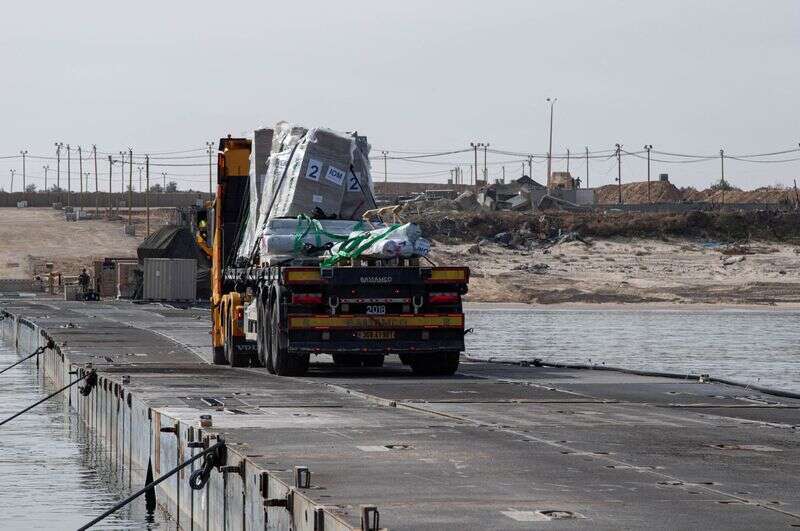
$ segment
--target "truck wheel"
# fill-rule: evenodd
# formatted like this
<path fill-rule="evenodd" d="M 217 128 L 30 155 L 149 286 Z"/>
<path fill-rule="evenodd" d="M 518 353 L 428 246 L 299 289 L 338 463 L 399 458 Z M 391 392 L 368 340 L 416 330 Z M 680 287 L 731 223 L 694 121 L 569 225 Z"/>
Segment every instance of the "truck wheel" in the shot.
<path fill-rule="evenodd" d="M 270 333 L 271 346 L 270 353 L 270 357 L 275 374 L 282 376 L 302 376 L 307 372 L 309 364 L 309 354 L 290 355 L 285 345 L 285 333 L 280 330 L 280 317 L 279 298 L 276 298 L 272 311 Z"/>
<path fill-rule="evenodd" d="M 399 358 L 402 364 L 405 365 L 410 365 L 414 358 L 414 356 L 407 354 L 399 354 Z"/>
<path fill-rule="evenodd" d="M 364 367 L 382 367 L 384 363 L 384 355 L 370 355 L 362 357 L 362 362 Z"/>
<path fill-rule="evenodd" d="M 361 361 L 359 357 L 355 355 L 349 354 L 334 354 L 332 355 L 335 366 L 340 367 L 361 367 Z"/>
<path fill-rule="evenodd" d="M 260 366 L 267 366 L 268 362 L 268 358 L 267 347 L 268 341 L 265 341 L 265 312 L 262 298 L 259 296 L 256 301 L 257 317 L 257 357 Z"/>
<path fill-rule="evenodd" d="M 229 320 L 226 327 L 225 342 L 225 356 L 229 364 L 233 367 L 245 367 L 249 366 L 250 358 L 249 354 L 239 352 L 239 347 L 242 342 L 242 340 L 233 336 L 231 320 Z"/>
<path fill-rule="evenodd" d="M 420 355 L 415 359 L 411 361 L 411 367 L 414 374 L 426 376 L 448 376 L 452 375 L 457 371 L 459 364 L 459 352 L 446 352 L 430 355 Z"/>

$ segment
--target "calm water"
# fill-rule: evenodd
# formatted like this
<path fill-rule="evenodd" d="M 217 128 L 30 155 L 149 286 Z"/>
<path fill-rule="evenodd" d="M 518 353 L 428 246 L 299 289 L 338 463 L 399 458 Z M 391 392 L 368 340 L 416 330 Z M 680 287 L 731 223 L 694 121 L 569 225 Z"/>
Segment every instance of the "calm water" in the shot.
<path fill-rule="evenodd" d="M 473 308 L 467 310 L 467 324 L 476 331 L 468 337 L 468 355 L 481 359 L 530 360 L 536 358 L 678 372 L 702 373 L 800 392 L 800 345 L 798 341 L 800 311 L 768 310 L 707 310 L 507 309 Z M 0 529 L 75 529 L 128 494 L 102 449 L 62 401 L 53 399 L 0 429 Z M 27 362 L 2 375 L 0 391 L 0 418 L 5 418 L 48 393 L 38 377 L 33 362 Z M 142 500 L 106 520 L 98 529 L 170 529 L 169 523 L 151 522 Z M 19 359 L 16 353 L 0 346 L 0 369 Z"/>
<path fill-rule="evenodd" d="M 481 359 L 524 360 L 540 359 L 559 361 L 601 364 L 612 366 L 683 373 L 703 373 L 753 384 L 800 392 L 800 311 L 765 309 L 664 310 L 658 309 L 492 309 L 474 308 L 467 311 L 467 326 L 475 328 L 475 333 L 467 336 L 468 356 Z"/>
<path fill-rule="evenodd" d="M 125 485 L 120 485 L 114 467 L 109 465 L 103 446 L 95 446 L 94 438 L 68 408 L 64 400 L 54 398 L 0 428 L 0 527 L 3 531 L 39 529 L 56 530 L 74 530 L 127 496 L 127 474 Z M 6 418 L 54 391 L 37 377 L 34 359 L 0 375 L 0 418 Z M 94 529 L 169 529 L 167 524 L 156 522 L 145 514 L 144 501 L 140 500 L 97 525 Z M 20 359 L 17 354 L 0 343 L 0 368 L 5 368 Z M 158 512 L 154 519 L 162 519 Z"/>

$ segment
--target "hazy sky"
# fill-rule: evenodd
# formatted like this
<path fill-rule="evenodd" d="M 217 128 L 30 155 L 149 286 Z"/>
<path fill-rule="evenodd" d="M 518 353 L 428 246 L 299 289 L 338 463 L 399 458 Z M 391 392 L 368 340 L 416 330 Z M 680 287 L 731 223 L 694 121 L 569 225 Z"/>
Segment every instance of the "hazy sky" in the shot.
<path fill-rule="evenodd" d="M 374 150 L 436 151 L 467 148 L 470 141 L 485 141 L 502 150 L 539 153 L 547 152 L 547 96 L 556 96 L 554 152 L 612 149 L 616 141 L 635 151 L 647 143 L 669 153 L 716 154 L 722 146 L 731 154 L 751 154 L 797 148 L 800 137 L 800 0 L 738 1 L 523 1 L 281 2 L 149 2 L 134 2 L 8 2 L 0 24 L 0 49 L 4 74 L 0 92 L 0 155 L 13 155 L 25 148 L 32 154 L 53 156 L 55 140 L 111 153 L 130 146 L 138 153 L 203 148 L 205 141 L 285 120 L 367 133 Z M 726 175 L 734 185 L 745 187 L 791 182 L 800 172 L 800 161 L 770 165 L 726 161 Z M 389 161 L 390 179 L 444 181 L 450 161 L 470 161 L 470 153 L 437 159 L 435 164 Z M 719 160 L 693 164 L 653 164 L 653 174 L 668 171 L 676 184 L 704 187 L 719 176 Z M 208 187 L 205 167 L 153 168 L 154 176 L 165 170 L 182 186 Z M 617 171 L 613 160 L 592 160 L 590 184 L 610 184 Z M 510 178 L 521 174 L 517 156 L 490 155 L 490 176 L 499 176 L 503 160 Z M 644 179 L 645 162 L 631 157 L 623 159 L 623 181 Z M 0 159 L 0 186 L 8 190 L 11 167 L 21 171 L 21 159 Z M 55 161 L 28 159 L 30 181 L 42 186 L 43 163 L 55 168 Z M 573 173 L 584 176 L 584 161 L 573 161 Z M 534 179 L 543 180 L 545 164 L 535 164 Z M 374 165 L 374 177 L 383 179 L 383 162 Z"/>

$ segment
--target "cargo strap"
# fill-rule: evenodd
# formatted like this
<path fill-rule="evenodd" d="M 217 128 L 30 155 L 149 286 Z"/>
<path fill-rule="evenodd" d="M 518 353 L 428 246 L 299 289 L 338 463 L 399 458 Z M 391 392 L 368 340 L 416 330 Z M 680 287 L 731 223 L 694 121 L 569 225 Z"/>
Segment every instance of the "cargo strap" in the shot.
<path fill-rule="evenodd" d="M 403 225 L 401 224 L 393 224 L 380 232 L 370 231 L 363 232 L 349 238 L 340 244 L 339 250 L 331 256 L 321 262 L 321 267 L 329 267 L 334 265 L 344 259 L 349 259 L 358 258 L 367 249 L 373 244 L 385 238 L 390 234 Z"/>
<path fill-rule="evenodd" d="M 307 235 L 313 230 L 313 235 L 315 239 L 315 246 L 319 248 L 322 245 L 321 240 L 321 236 L 325 236 L 330 240 L 338 242 L 343 242 L 348 240 L 349 236 L 332 233 L 324 229 L 319 220 L 311 218 L 304 214 L 300 214 L 297 218 L 298 224 L 295 232 L 293 250 L 294 254 L 298 254 L 301 250 L 303 246 L 303 242 Z M 363 225 L 363 221 L 359 220 L 357 224 L 353 227 L 354 231 L 360 230 Z"/>

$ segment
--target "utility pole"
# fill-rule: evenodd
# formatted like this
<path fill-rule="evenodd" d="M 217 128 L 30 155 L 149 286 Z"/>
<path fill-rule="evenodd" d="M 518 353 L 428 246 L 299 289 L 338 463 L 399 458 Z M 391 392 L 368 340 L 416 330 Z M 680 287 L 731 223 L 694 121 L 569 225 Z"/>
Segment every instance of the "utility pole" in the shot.
<path fill-rule="evenodd" d="M 566 156 L 567 154 L 566 163 L 566 169 L 567 173 L 569 173 L 570 163 L 570 152 L 569 148 L 566 148 Z"/>
<path fill-rule="evenodd" d="M 124 185 L 124 164 L 125 154 L 124 150 L 119 152 L 120 157 L 121 169 L 121 177 L 120 200 L 120 205 L 124 197 L 125 188 Z M 118 214 L 119 212 L 119 206 L 118 208 Z"/>
<path fill-rule="evenodd" d="M 489 143 L 485 143 L 484 145 L 483 143 L 484 153 L 484 170 L 483 168 L 484 182 L 487 186 L 489 182 L 488 178 L 487 157 L 487 148 L 489 147 Z"/>
<path fill-rule="evenodd" d="M 475 190 L 476 196 L 478 191 L 478 181 L 477 176 L 478 172 L 477 149 L 484 145 L 481 143 L 472 143 L 471 141 L 470 145 L 474 151 L 474 164 L 473 179 L 473 183 Z"/>
<path fill-rule="evenodd" d="M 621 151 L 622 145 L 618 143 L 615 144 L 616 148 L 616 153 L 618 164 L 618 179 L 617 177 L 618 185 L 618 203 L 621 204 L 623 203 L 622 197 L 621 178 Z"/>
<path fill-rule="evenodd" d="M 720 148 L 721 175 L 721 179 L 720 186 L 722 193 L 721 202 L 724 206 L 724 194 L 726 185 L 724 171 L 724 150 Z"/>
<path fill-rule="evenodd" d="M 589 149 L 587 145 L 585 148 L 585 152 L 586 174 L 586 179 L 585 184 L 586 184 L 585 188 L 589 188 Z"/>
<path fill-rule="evenodd" d="M 146 155 L 145 158 L 146 187 L 145 192 L 146 217 L 146 235 L 149 236 L 150 234 L 150 218 L 149 195 L 150 191 L 149 178 L 149 155 Z"/>
<path fill-rule="evenodd" d="M 521 175 L 524 176 L 525 172 L 525 163 L 523 160 L 521 163 L 521 168 L 522 172 Z"/>
<path fill-rule="evenodd" d="M 529 155 L 528 158 L 528 162 L 529 176 L 532 180 L 533 179 L 532 166 L 532 155 Z M 524 169 L 523 172 L 524 174 Z"/>
<path fill-rule="evenodd" d="M 13 193 L 14 178 L 16 171 L 17 170 L 12 169 L 10 170 L 11 178 L 10 193 Z"/>
<path fill-rule="evenodd" d="M 96 145 L 92 145 L 94 163 L 95 185 L 95 217 L 99 217 L 99 182 L 97 162 L 97 152 Z"/>
<path fill-rule="evenodd" d="M 162 172 L 162 178 L 163 182 L 162 189 L 162 193 L 166 193 L 166 172 Z"/>
<path fill-rule="evenodd" d="M 644 148 L 647 152 L 647 199 L 648 203 L 651 203 L 651 158 L 650 153 L 653 147 L 652 145 L 644 145 Z"/>
<path fill-rule="evenodd" d="M 26 176 L 26 156 L 28 152 L 27 150 L 21 150 L 20 153 L 22 155 L 23 169 L 23 187 L 22 189 L 23 193 L 27 193 Z M 23 198 L 24 200 L 24 195 Z"/>
<path fill-rule="evenodd" d="M 550 187 L 549 186 L 551 181 L 552 157 L 552 151 L 553 129 L 553 118 L 554 104 L 557 100 L 557 98 L 547 98 L 546 101 L 550 103 L 550 115 L 549 138 L 548 158 L 547 167 L 547 181 L 546 186 Z"/>
<path fill-rule="evenodd" d="M 61 149 L 64 144 L 56 142 L 55 145 L 56 149 L 57 163 L 57 187 L 59 190 L 59 194 L 61 194 L 60 179 L 60 157 Z"/>
<path fill-rule="evenodd" d="M 45 184 L 44 187 L 45 193 L 48 189 L 48 172 L 49 168 L 48 164 L 43 166 L 44 176 L 44 180 Z"/>
<path fill-rule="evenodd" d="M 505 183 L 505 167 L 504 165 L 500 168 L 502 168 L 502 182 Z"/>
<path fill-rule="evenodd" d="M 209 157 L 209 194 L 213 196 L 212 172 L 212 164 L 213 146 L 213 142 L 206 142 L 207 150 Z"/>
<path fill-rule="evenodd" d="M 141 194 L 142 190 L 142 172 L 143 168 L 140 164 L 139 166 L 137 166 L 139 181 L 139 186 L 138 190 Z"/>
<path fill-rule="evenodd" d="M 112 204 L 112 187 L 113 165 L 113 160 L 111 155 L 108 155 L 109 180 L 108 203 L 108 216 L 111 220 Z"/>
<path fill-rule="evenodd" d="M 67 153 L 67 166 L 68 176 L 67 174 L 68 181 L 67 202 L 67 206 L 71 206 L 71 166 L 70 168 L 71 162 L 71 152 L 70 145 L 68 144 L 66 145 Z"/>
<path fill-rule="evenodd" d="M 381 152 L 383 157 L 384 163 L 384 196 L 388 196 L 389 191 L 388 190 L 388 166 L 387 159 L 388 151 L 382 150 Z"/>
<path fill-rule="evenodd" d="M 79 198 L 79 210 L 81 210 L 83 205 L 82 203 L 83 195 L 83 182 L 82 159 L 82 149 L 79 145 L 77 149 L 78 150 L 79 162 L 79 175 L 78 175 L 80 183 L 79 189 L 80 191 Z"/>
<path fill-rule="evenodd" d="M 129 177 L 128 200 L 128 225 L 130 226 L 132 223 L 132 208 L 133 196 L 132 179 L 133 161 L 132 152 L 132 148 L 129 148 Z"/>

